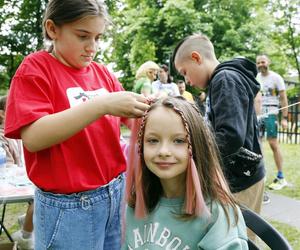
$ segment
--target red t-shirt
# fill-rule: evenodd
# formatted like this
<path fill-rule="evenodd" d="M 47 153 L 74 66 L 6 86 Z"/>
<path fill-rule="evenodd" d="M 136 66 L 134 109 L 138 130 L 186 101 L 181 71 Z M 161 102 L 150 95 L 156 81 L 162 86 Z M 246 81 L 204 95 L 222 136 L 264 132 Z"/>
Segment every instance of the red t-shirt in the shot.
<path fill-rule="evenodd" d="M 102 92 L 114 92 L 123 90 L 122 86 L 114 76 L 109 72 L 105 66 L 93 62 L 87 67 L 79 70 L 66 66 L 44 51 L 39 51 L 26 57 L 18 69 L 13 79 L 9 93 L 5 125 L 5 136 L 12 138 L 20 138 L 20 129 L 44 116 L 62 111 L 79 104 L 96 95 L 101 95 Z M 120 118 L 106 114 L 70 138 L 63 142 L 41 151 L 31 153 L 24 149 L 27 172 L 30 179 L 37 187 L 49 192 L 66 194 L 94 189 L 109 182 L 121 173 L 125 171 L 126 165 L 125 159 L 120 146 Z"/>

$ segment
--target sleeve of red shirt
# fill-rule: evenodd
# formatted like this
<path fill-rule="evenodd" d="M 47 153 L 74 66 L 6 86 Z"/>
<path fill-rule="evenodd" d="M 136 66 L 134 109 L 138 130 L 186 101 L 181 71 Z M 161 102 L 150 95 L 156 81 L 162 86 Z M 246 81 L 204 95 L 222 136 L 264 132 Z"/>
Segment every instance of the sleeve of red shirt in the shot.
<path fill-rule="evenodd" d="M 46 115 L 53 113 L 53 109 L 52 102 L 48 99 L 52 98 L 50 86 L 48 81 L 44 80 L 42 76 L 34 76 L 27 75 L 25 76 L 15 76 L 12 83 L 9 93 L 6 111 L 5 130 L 5 136 L 11 138 L 20 139 L 20 129 L 25 126 Z"/>

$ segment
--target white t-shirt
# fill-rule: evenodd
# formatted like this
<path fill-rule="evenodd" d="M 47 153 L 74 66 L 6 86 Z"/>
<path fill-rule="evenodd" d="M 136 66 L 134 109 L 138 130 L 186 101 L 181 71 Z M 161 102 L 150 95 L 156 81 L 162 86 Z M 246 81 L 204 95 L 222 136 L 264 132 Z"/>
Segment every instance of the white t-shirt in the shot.
<path fill-rule="evenodd" d="M 178 87 L 175 83 L 162 83 L 158 80 L 152 83 L 152 90 L 153 94 L 159 95 L 162 94 L 162 95 L 164 94 L 170 96 L 179 96 L 180 94 Z"/>
<path fill-rule="evenodd" d="M 257 79 L 261 86 L 262 100 L 262 109 L 263 113 L 276 114 L 278 114 L 279 102 L 279 91 L 285 90 L 285 86 L 283 78 L 278 74 L 270 70 L 268 76 L 264 76 L 260 73 L 258 73 L 257 78 Z"/>

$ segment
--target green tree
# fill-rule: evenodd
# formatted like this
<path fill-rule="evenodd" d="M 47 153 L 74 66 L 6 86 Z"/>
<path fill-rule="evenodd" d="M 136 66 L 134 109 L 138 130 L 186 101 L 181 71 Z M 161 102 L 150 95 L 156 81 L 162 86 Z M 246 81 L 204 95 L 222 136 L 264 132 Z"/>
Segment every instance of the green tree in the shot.
<path fill-rule="evenodd" d="M 0 72 L 1 88 L 8 88 L 10 81 L 14 74 L 18 66 L 25 56 L 33 51 L 41 48 L 43 44 L 42 31 L 42 20 L 43 12 L 48 1 L 42 0 L 26 0 L 20 1 L 12 0 L 8 1 L 4 0 L 0 4 L 1 17 L 0 30 L 0 38 L 1 42 L 0 47 L 0 66 L 1 64 Z"/>
<path fill-rule="evenodd" d="M 196 20 L 199 20 L 198 14 L 193 6 L 193 1 L 189 0 L 185 1 L 181 0 L 176 1 L 151 1 L 144 0 L 140 1 L 124 1 L 123 4 L 124 9 L 115 16 L 114 19 L 117 27 L 114 36 L 112 44 L 113 48 L 112 58 L 117 64 L 116 69 L 124 71 L 121 79 L 127 89 L 131 89 L 133 84 L 135 72 L 139 66 L 147 60 L 152 60 L 158 63 L 168 63 L 171 55 L 172 49 L 177 42 L 186 35 L 193 32 L 200 23 Z"/>
<path fill-rule="evenodd" d="M 281 48 L 280 52 L 281 52 L 280 58 L 285 58 L 286 63 L 285 68 L 292 69 L 296 69 L 298 73 L 298 81 L 300 84 L 300 20 L 300 2 L 296 0 L 290 0 L 288 1 L 271 1 L 270 9 L 274 11 L 275 15 L 275 25 L 276 29 L 273 30 L 273 39 L 277 45 Z"/>
<path fill-rule="evenodd" d="M 236 56 L 244 56 L 253 60 L 258 53 L 265 52 L 269 54 L 273 62 L 272 68 L 284 76 L 288 69 L 299 69 L 299 50 L 300 46 L 299 29 L 299 0 L 290 0 L 288 6 L 284 1 L 256 0 L 249 1 L 239 0 L 115 0 L 106 0 L 106 4 L 112 17 L 112 23 L 104 40 L 103 46 L 96 58 L 106 63 L 114 62 L 114 70 L 121 72 L 121 82 L 123 82 L 126 89 L 131 89 L 134 82 L 134 76 L 138 67 L 147 60 L 168 64 L 173 50 L 178 41 L 190 34 L 197 32 L 205 33 L 214 43 L 217 57 L 221 62 Z M 24 56 L 42 47 L 43 43 L 42 32 L 42 16 L 48 0 L 0 0 L 0 85 L 0 89 L 7 89 L 11 79 Z"/>
<path fill-rule="evenodd" d="M 133 0 L 122 0 L 123 9 L 119 12 L 114 12 L 115 29 L 112 47 L 113 47 L 111 59 L 116 62 L 116 70 L 123 70 L 123 76 L 121 79 L 127 89 L 131 89 L 134 79 L 134 74 L 139 65 L 146 60 L 151 60 L 161 63 L 168 63 L 172 52 L 175 46 L 183 37 L 196 32 L 200 32 L 204 33 L 210 37 L 215 46 L 217 57 L 222 61 L 237 56 L 244 56 L 254 60 L 255 56 L 258 52 L 263 38 L 260 34 L 264 27 L 262 23 L 258 23 L 255 18 L 258 2 L 254 1 L 232 0 L 179 0 L 175 1 L 171 0 L 143 0 L 139 1 Z"/>

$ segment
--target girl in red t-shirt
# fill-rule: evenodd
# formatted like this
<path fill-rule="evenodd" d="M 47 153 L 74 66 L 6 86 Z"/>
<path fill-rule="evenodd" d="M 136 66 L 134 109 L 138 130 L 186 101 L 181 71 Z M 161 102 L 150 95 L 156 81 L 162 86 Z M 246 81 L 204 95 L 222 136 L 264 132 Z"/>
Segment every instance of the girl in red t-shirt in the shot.
<path fill-rule="evenodd" d="M 40 51 L 31 54 L 24 59 L 13 78 L 8 100 L 5 132 L 7 137 L 23 139 L 27 172 L 29 177 L 36 187 L 34 215 L 35 249 L 120 249 L 120 206 L 124 185 L 123 174 L 127 165 L 120 144 L 120 117 L 139 117 L 149 108 L 145 98 L 138 94 L 124 91 L 120 83 L 105 67 L 93 61 L 98 49 L 100 39 L 109 21 L 105 6 L 98 0 L 74 0 L 70 1 L 52 0 L 48 5 L 44 16 L 43 25 L 44 37 L 52 43 L 48 51 Z"/>

